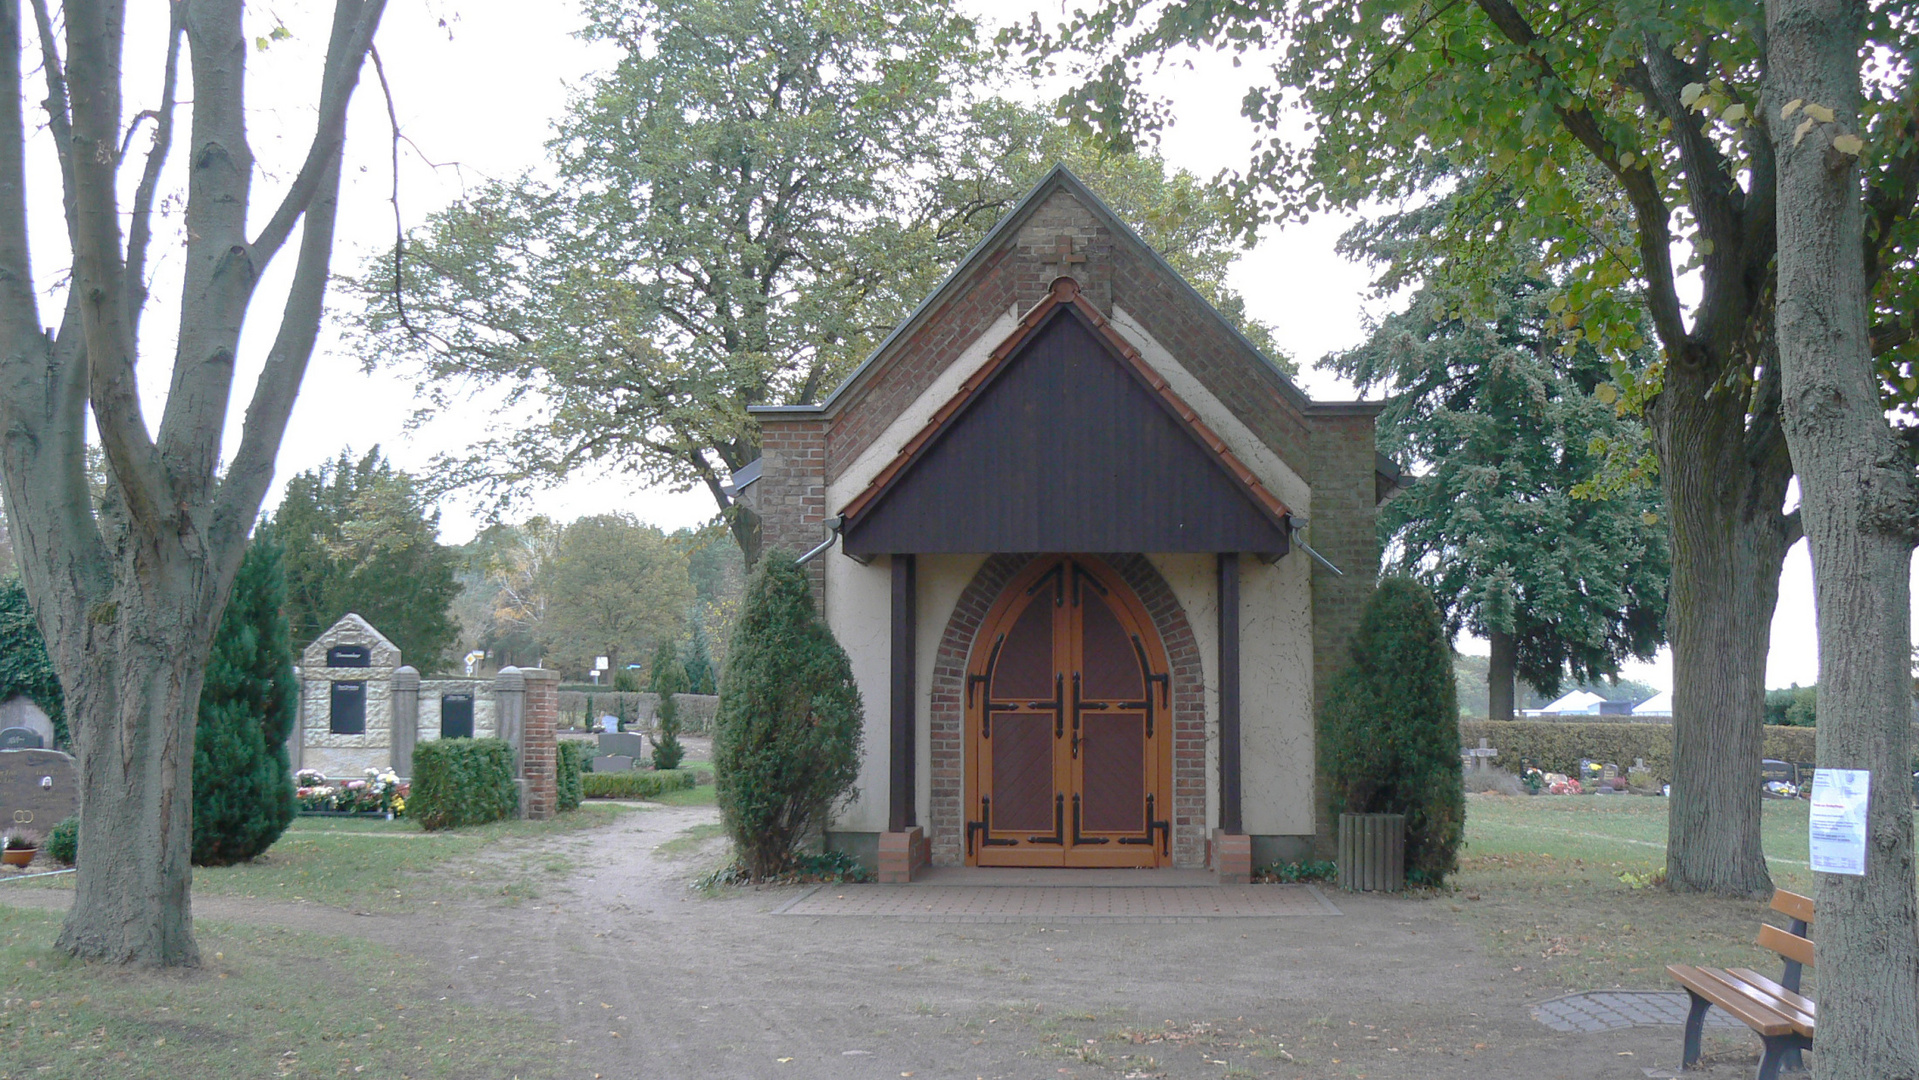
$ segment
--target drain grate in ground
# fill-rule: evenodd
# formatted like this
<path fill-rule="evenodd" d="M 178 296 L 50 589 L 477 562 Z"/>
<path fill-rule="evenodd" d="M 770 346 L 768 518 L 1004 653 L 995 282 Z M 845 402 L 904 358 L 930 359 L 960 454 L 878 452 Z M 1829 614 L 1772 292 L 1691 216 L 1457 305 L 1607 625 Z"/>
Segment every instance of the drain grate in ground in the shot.
<path fill-rule="evenodd" d="M 1613 990 L 1572 994 L 1535 1004 L 1531 1010 L 1535 1019 L 1558 1032 L 1597 1032 L 1644 1026 L 1683 1026 L 1690 1008 L 1690 997 L 1684 992 Z M 1743 1029 L 1744 1024 L 1714 1007 L 1708 1011 L 1705 1023 L 1710 1028 Z"/>
<path fill-rule="evenodd" d="M 775 910 L 780 915 L 879 917 L 928 922 L 1066 922 L 1081 921 L 1183 922 L 1230 918 L 1265 918 L 1340 915 L 1338 909 L 1315 887 L 1308 885 L 1264 885 L 1197 887 L 1110 887 L 879 885 L 821 885 Z"/>

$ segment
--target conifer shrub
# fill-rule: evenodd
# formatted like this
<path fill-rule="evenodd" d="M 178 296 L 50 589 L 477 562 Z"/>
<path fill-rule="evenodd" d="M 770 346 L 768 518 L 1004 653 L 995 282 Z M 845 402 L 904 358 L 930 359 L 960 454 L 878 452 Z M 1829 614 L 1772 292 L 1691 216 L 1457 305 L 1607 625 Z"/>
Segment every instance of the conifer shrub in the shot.
<path fill-rule="evenodd" d="M 1457 856 L 1463 833 L 1464 801 L 1458 743 L 1459 727 L 1451 649 L 1437 607 L 1427 589 L 1408 577 L 1382 579 L 1363 611 L 1346 666 L 1335 677 L 1321 713 L 1322 770 L 1331 788 L 1331 813 L 1393 813 L 1407 816 L 1406 867 L 1409 882 L 1436 886 L 1457 869 Z"/>
<path fill-rule="evenodd" d="M 194 865 L 217 866 L 250 860 L 271 846 L 293 820 L 298 806 L 286 746 L 295 720 L 297 691 L 292 673 L 292 648 L 285 614 L 286 591 L 281 546 L 264 527 L 248 547 L 212 644 L 198 705 L 192 783 Z"/>
<path fill-rule="evenodd" d="M 791 870 L 803 841 L 824 829 L 834 804 L 855 791 L 862 734 L 862 705 L 847 656 L 816 612 L 803 568 L 787 553 L 768 553 L 749 583 L 721 680 L 713 748 L 718 804 L 744 869 L 755 881 L 779 877 Z"/>
<path fill-rule="evenodd" d="M 519 797 L 514 775 L 514 749 L 506 740 L 457 738 L 423 741 L 414 750 L 412 787 L 407 806 L 407 816 L 418 818 L 424 829 L 431 830 L 468 826 L 516 817 L 519 812 Z"/>
<path fill-rule="evenodd" d="M 54 826 L 48 835 L 44 848 L 51 857 L 66 866 L 74 866 L 77 862 L 78 832 L 78 816 L 69 816 Z"/>
<path fill-rule="evenodd" d="M 557 809 L 562 812 L 577 809 L 584 797 L 583 782 L 591 744 L 575 740 L 561 740 L 557 747 L 556 770 L 556 795 Z"/>
<path fill-rule="evenodd" d="M 658 728 L 658 737 L 649 734 L 654 768 L 659 771 L 676 770 L 683 759 L 685 751 L 678 738 L 682 728 L 676 695 L 687 688 L 684 670 L 670 641 L 662 641 L 654 661 L 650 688 L 658 697 L 655 715 Z"/>

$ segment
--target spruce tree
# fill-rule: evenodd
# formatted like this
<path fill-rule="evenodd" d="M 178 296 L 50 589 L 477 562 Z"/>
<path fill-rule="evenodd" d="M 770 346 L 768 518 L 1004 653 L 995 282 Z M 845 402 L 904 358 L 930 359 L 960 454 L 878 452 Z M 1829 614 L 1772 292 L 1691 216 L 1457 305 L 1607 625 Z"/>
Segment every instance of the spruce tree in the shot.
<path fill-rule="evenodd" d="M 225 865 L 251 859 L 273 844 L 294 818 L 296 803 L 286 746 L 295 719 L 296 691 L 288 621 L 284 613 L 286 590 L 281 545 L 264 526 L 254 537 L 240 568 L 210 653 L 200 700 L 194 744 L 193 793 L 193 862 L 197 865 Z"/>
<path fill-rule="evenodd" d="M 1331 813 L 1390 813 L 1407 815 L 1406 868 L 1410 882 L 1436 886 L 1456 870 L 1464 819 L 1464 799 L 1458 747 L 1458 712 L 1450 645 L 1430 591 L 1409 577 L 1383 578 L 1363 611 L 1347 664 L 1335 677 L 1322 713 L 1322 768 L 1331 789 Z"/>
<path fill-rule="evenodd" d="M 703 695 L 714 695 L 717 690 L 715 673 L 709 645 L 704 628 L 695 621 L 692 629 L 683 666 L 685 673 L 688 692 Z"/>
<path fill-rule="evenodd" d="M 672 641 L 663 640 L 657 649 L 651 673 L 650 688 L 657 696 L 656 718 L 658 725 L 658 737 L 648 736 L 653 748 L 654 769 L 663 771 L 677 769 L 684 755 L 684 748 L 677 738 L 682 726 L 678 716 L 676 694 L 685 691 L 687 680 Z"/>
<path fill-rule="evenodd" d="M 721 680 L 714 744 L 718 804 L 745 869 L 755 880 L 776 877 L 791 869 L 800 844 L 814 832 L 824 830 L 833 805 L 853 791 L 858 773 L 863 709 L 846 654 L 816 612 L 804 570 L 786 553 L 769 553 L 750 582 Z"/>

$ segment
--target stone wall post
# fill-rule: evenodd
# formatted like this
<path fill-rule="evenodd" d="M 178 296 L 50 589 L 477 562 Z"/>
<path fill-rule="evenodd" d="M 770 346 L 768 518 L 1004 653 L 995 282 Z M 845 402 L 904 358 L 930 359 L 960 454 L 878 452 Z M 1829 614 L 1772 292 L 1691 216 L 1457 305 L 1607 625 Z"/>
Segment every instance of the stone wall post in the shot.
<path fill-rule="evenodd" d="M 531 820 L 550 820 L 557 812 L 557 756 L 558 672 L 537 668 L 521 670 L 525 688 L 521 733 L 521 774 L 524 778 L 522 816 Z"/>
<path fill-rule="evenodd" d="M 295 681 L 297 686 L 295 723 L 286 743 L 290 772 L 296 773 L 302 769 L 302 753 L 306 739 L 306 726 L 307 720 L 305 699 L 306 695 L 304 675 L 296 671 Z"/>
<path fill-rule="evenodd" d="M 521 811 L 524 815 L 526 787 L 524 775 L 521 738 L 523 727 L 525 681 L 519 668 L 508 665 L 497 672 L 494 682 L 497 736 L 513 747 L 514 757 L 513 771 L 519 790 Z"/>
<path fill-rule="evenodd" d="M 402 776 L 410 777 L 412 772 L 412 760 L 418 732 L 420 674 L 414 667 L 407 665 L 396 669 L 392 682 L 390 731 L 389 738 L 389 769 Z"/>

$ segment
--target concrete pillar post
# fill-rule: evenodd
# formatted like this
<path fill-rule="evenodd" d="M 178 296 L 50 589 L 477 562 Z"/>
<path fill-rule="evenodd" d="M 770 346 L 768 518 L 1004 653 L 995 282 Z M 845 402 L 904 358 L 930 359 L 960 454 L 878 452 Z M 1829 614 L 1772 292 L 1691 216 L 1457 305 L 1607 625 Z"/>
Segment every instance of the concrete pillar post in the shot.
<path fill-rule="evenodd" d="M 500 669 L 496 674 L 493 686 L 496 706 L 497 736 L 508 743 L 514 750 L 514 774 L 520 795 L 521 815 L 525 813 L 526 793 L 522 745 L 525 682 L 520 669 L 510 665 Z"/>
<path fill-rule="evenodd" d="M 389 766 L 396 773 L 404 777 L 410 777 L 412 772 L 412 758 L 418 735 L 420 674 L 413 666 L 405 665 L 396 670 L 392 679 Z"/>

